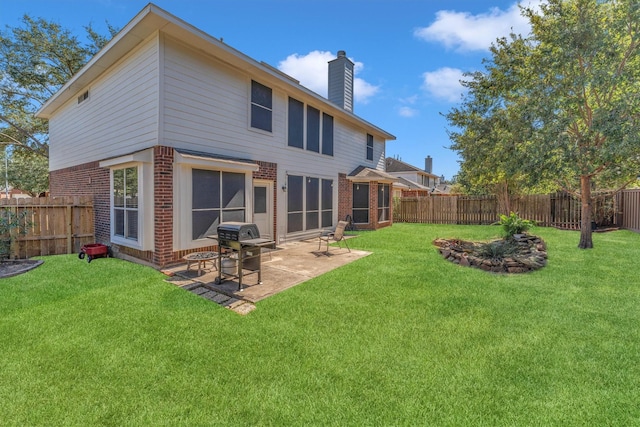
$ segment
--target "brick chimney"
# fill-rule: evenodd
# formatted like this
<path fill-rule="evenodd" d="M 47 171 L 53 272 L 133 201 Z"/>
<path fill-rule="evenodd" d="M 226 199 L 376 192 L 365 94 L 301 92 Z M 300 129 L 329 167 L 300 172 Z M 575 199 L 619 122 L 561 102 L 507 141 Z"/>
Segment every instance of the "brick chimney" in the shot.
<path fill-rule="evenodd" d="M 329 101 L 352 113 L 353 111 L 353 95 L 354 73 L 354 64 L 346 56 L 346 52 L 340 49 L 336 59 L 329 61 L 328 84 L 328 97 Z"/>

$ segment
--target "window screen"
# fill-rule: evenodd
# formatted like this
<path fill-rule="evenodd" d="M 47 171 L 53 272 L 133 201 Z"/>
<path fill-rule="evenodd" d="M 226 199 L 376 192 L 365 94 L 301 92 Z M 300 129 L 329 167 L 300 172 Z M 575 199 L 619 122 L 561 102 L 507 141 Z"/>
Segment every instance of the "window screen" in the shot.
<path fill-rule="evenodd" d="M 303 193 L 304 177 L 300 176 L 289 175 L 287 181 L 287 209 L 288 213 L 287 218 L 287 233 L 295 232 L 303 230 Z"/>
<path fill-rule="evenodd" d="M 353 186 L 353 221 L 356 223 L 369 223 L 369 184 L 355 183 Z"/>
<path fill-rule="evenodd" d="M 390 186 L 387 184 L 379 184 L 378 189 L 378 222 L 390 221 Z"/>
<path fill-rule="evenodd" d="M 252 80 L 251 90 L 251 127 L 264 130 L 270 132 L 272 131 L 272 89 Z"/>
<path fill-rule="evenodd" d="M 245 174 L 239 173 L 223 172 L 222 177 L 222 208 L 236 208 L 240 207 L 244 208 L 245 204 Z"/>
<path fill-rule="evenodd" d="M 293 147 L 304 148 L 304 104 L 296 99 L 289 98 L 288 121 L 288 145 Z"/>
<path fill-rule="evenodd" d="M 197 240 L 216 233 L 219 222 L 234 221 L 245 222 L 245 175 L 241 173 L 225 172 L 210 170 L 192 169 L 192 239 Z"/>
<path fill-rule="evenodd" d="M 322 179 L 321 188 L 321 227 L 329 227 L 333 225 L 333 180 Z"/>
<path fill-rule="evenodd" d="M 367 134 L 366 153 L 366 159 L 369 160 L 373 160 L 373 136 L 369 134 Z"/>
<path fill-rule="evenodd" d="M 323 113 L 322 124 L 322 154 L 333 156 L 333 121 L 333 117 L 327 114 Z"/>
<path fill-rule="evenodd" d="M 261 214 L 267 213 L 267 188 L 263 187 L 256 186 L 254 189 L 254 213 Z"/>
<path fill-rule="evenodd" d="M 112 214 L 113 220 L 113 235 L 136 241 L 138 240 L 139 212 L 138 208 L 139 204 L 138 200 L 139 196 L 138 191 L 138 166 L 121 169 L 113 170 L 112 174 L 113 178 L 113 186 L 112 190 L 113 198 Z"/>
<path fill-rule="evenodd" d="M 320 186 L 320 180 L 317 178 L 308 177 L 306 181 L 306 223 L 305 230 L 319 229 Z"/>
<path fill-rule="evenodd" d="M 296 232 L 306 230 L 315 230 L 321 227 L 327 227 L 332 225 L 333 217 L 333 195 L 332 180 L 328 180 L 315 177 L 311 177 L 288 175 L 287 184 L 287 232 Z"/>
<path fill-rule="evenodd" d="M 308 106 L 307 109 L 307 150 L 317 152 L 319 152 L 320 136 L 320 111 L 312 107 Z"/>

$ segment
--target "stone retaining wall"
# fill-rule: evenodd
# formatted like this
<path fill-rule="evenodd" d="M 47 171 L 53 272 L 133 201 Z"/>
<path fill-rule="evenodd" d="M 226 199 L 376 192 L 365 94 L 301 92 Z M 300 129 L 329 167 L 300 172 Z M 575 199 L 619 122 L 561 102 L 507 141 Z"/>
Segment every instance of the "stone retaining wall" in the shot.
<path fill-rule="evenodd" d="M 508 256 L 492 258 L 483 257 L 479 254 L 482 246 L 492 242 L 483 243 L 464 241 L 457 239 L 435 239 L 433 243 L 444 258 L 459 265 L 473 267 L 492 272 L 505 273 L 524 273 L 539 269 L 545 266 L 547 262 L 546 244 L 541 238 L 530 235 L 516 235 L 512 238 L 517 250 Z M 498 240 L 493 242 L 502 242 Z"/>

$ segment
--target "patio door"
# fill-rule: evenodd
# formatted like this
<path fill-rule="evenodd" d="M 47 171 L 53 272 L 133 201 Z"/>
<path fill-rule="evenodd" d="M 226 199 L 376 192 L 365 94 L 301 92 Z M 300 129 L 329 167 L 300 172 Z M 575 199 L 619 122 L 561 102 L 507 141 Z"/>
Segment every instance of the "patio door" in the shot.
<path fill-rule="evenodd" d="M 254 180 L 253 191 L 253 223 L 255 223 L 259 230 L 261 238 L 266 238 L 273 239 L 273 224 L 274 220 L 273 205 L 273 181 Z"/>

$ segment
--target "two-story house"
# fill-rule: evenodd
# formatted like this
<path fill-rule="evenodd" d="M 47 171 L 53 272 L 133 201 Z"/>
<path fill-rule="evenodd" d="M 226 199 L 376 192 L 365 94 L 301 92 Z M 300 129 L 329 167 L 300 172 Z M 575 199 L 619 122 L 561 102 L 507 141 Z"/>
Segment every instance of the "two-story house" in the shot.
<path fill-rule="evenodd" d="M 111 245 L 115 251 L 161 266 L 173 263 L 190 251 L 213 247 L 208 235 L 215 234 L 218 223 L 228 221 L 254 222 L 262 234 L 280 242 L 314 236 L 351 214 L 359 228 L 375 229 L 392 224 L 390 195 L 394 178 L 385 173 L 385 144 L 396 137 L 353 114 L 353 64 L 342 50 L 329 64 L 329 99 L 320 96 L 278 70 L 248 56 L 150 3 L 41 108 L 37 116 L 49 119 L 50 145 L 50 195 L 92 195 L 94 199 L 96 241 Z"/>
<path fill-rule="evenodd" d="M 442 193 L 443 191 L 438 188 L 441 178 L 432 173 L 432 158 L 428 155 L 425 159 L 425 168 L 421 169 L 398 159 L 392 157 L 386 158 L 386 172 L 398 179 L 396 187 L 396 196 L 426 196 L 433 193 Z"/>

